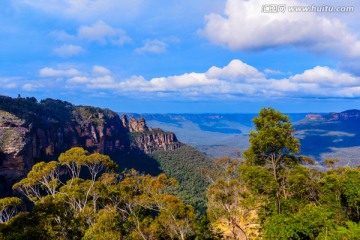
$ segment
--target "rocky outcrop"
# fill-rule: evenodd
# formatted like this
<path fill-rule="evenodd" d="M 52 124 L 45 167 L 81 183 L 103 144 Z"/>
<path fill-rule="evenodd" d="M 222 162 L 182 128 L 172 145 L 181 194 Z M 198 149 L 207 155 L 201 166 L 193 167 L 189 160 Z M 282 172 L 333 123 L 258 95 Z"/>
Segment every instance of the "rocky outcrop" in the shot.
<path fill-rule="evenodd" d="M 70 103 L 49 99 L 43 101 L 39 103 L 33 99 L 14 99 L 0 96 L 0 193 L 9 192 L 13 183 L 25 176 L 30 170 L 35 162 L 57 159 L 59 154 L 75 146 L 81 146 L 91 152 L 98 152 L 115 156 L 135 150 L 141 150 L 146 153 L 151 153 L 157 150 L 175 150 L 180 144 L 173 133 L 167 133 L 159 129 L 154 130 L 146 126 L 145 118 L 137 120 L 133 117 L 128 121 L 125 115 L 121 120 L 118 114 L 110 110 L 83 106 L 74 106 Z"/>
<path fill-rule="evenodd" d="M 11 180 L 20 178 L 26 174 L 31 168 L 34 163 L 33 159 L 31 155 L 27 146 L 30 140 L 27 136 L 29 135 L 29 131 L 27 128 L 23 127 L 24 121 L 9 113 L 8 112 L 0 111 L 0 146 L 1 150 L 0 157 L 0 194 L 8 188 L 7 183 L 11 182 Z"/>
<path fill-rule="evenodd" d="M 164 151 L 174 150 L 180 147 L 181 143 L 177 139 L 174 133 L 170 132 L 165 132 L 158 128 L 153 129 L 147 126 L 144 118 L 140 117 L 137 121 L 134 116 L 131 117 L 130 122 L 127 120 L 127 116 L 123 114 L 122 118 L 123 126 L 128 128 L 129 132 L 130 132 L 133 140 L 132 145 L 138 147 L 144 151 L 145 153 L 150 154 L 158 150 L 166 150 Z"/>
<path fill-rule="evenodd" d="M 160 149 L 167 151 L 171 150 L 175 150 L 181 146 L 181 143 L 177 141 L 175 134 L 170 132 L 166 132 L 159 130 L 155 129 L 154 131 L 147 132 L 140 134 L 135 134 L 135 141 L 136 145 L 142 149 L 146 153 L 150 154 Z"/>
<path fill-rule="evenodd" d="M 140 118 L 139 120 L 136 120 L 134 116 L 132 116 L 129 123 L 129 131 L 132 132 L 141 132 L 152 131 L 147 126 L 144 118 Z"/>

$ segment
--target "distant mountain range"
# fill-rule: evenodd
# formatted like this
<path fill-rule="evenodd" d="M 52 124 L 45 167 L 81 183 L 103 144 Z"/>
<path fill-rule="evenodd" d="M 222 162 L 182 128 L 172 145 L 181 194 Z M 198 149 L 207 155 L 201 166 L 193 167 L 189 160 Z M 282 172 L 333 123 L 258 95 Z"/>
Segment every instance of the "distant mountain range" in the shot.
<path fill-rule="evenodd" d="M 239 151 L 241 152 L 248 147 L 248 134 L 253 128 L 252 119 L 258 114 L 138 114 L 128 113 L 128 115 L 133 115 L 137 118 L 142 117 L 146 119 L 149 126 L 154 127 L 158 127 L 175 133 L 179 140 L 188 144 L 192 145 L 205 154 L 212 157 L 234 156 Z M 360 110 L 350 110 L 339 113 L 292 113 L 288 114 L 296 131 L 296 136 L 300 139 L 301 143 L 302 154 L 312 156 L 320 163 L 326 158 L 337 158 L 342 161 L 338 164 L 356 166 L 360 164 L 360 157 L 358 157 L 360 150 Z"/>
<path fill-rule="evenodd" d="M 357 166 L 360 165 L 360 110 L 348 110 L 340 113 L 314 114 L 309 114 L 303 119 L 294 123 L 294 127 L 296 130 L 296 136 L 300 139 L 302 146 L 302 152 L 305 154 L 310 155 L 320 160 L 327 158 L 337 158 L 341 160 L 341 165 Z"/>

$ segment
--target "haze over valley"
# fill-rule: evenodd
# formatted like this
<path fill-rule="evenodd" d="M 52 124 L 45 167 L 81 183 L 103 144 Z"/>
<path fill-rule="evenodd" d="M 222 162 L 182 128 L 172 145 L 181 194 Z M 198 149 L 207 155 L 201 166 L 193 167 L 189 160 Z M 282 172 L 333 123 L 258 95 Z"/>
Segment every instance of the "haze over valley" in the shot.
<path fill-rule="evenodd" d="M 249 147 L 248 135 L 254 128 L 252 120 L 257 114 L 136 114 L 128 113 L 138 118 L 143 116 L 147 121 L 148 125 L 152 127 L 158 127 L 175 133 L 180 141 L 195 146 L 198 150 L 211 157 L 216 157 L 235 156 L 238 152 L 242 152 Z M 304 113 L 288 114 L 294 126 L 295 132 L 295 136 L 300 139 L 302 154 L 314 157 L 320 163 L 327 158 L 336 158 L 341 160 L 340 165 L 356 166 L 360 164 L 360 160 L 357 153 L 360 148 L 360 110 L 350 110 L 339 113 Z"/>

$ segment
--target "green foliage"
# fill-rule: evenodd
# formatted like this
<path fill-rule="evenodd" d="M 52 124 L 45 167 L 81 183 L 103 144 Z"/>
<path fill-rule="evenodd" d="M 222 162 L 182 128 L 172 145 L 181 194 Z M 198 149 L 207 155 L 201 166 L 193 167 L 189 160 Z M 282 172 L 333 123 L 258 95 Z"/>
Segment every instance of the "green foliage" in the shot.
<path fill-rule="evenodd" d="M 208 158 L 192 147 L 187 145 L 184 145 L 179 148 L 171 152 L 159 151 L 151 155 L 160 163 L 160 167 L 167 176 L 174 178 L 180 183 L 179 188 L 174 193 L 187 203 L 192 205 L 201 212 L 205 212 L 206 200 L 206 189 L 209 183 L 202 169 L 213 168 L 213 160 Z"/>
<path fill-rule="evenodd" d="M 291 164 L 291 160 L 297 160 L 292 157 L 299 152 L 299 141 L 291 135 L 294 131 L 288 117 L 271 108 L 264 108 L 259 112 L 259 116 L 254 118 L 253 121 L 255 125 L 255 131 L 250 132 L 250 148 L 244 153 L 248 161 L 256 165 L 265 165 L 269 163 L 275 163 L 277 168 L 278 167 Z"/>
<path fill-rule="evenodd" d="M 21 190 L 34 204 L 31 213 L 21 213 L 13 217 L 5 225 L 0 223 L 0 239 L 32 239 L 191 239 L 198 237 L 210 235 L 198 230 L 197 217 L 193 207 L 184 203 L 181 199 L 171 194 L 179 187 L 177 181 L 162 174 L 155 177 L 148 175 L 141 175 L 133 169 L 119 174 L 112 172 L 117 166 L 109 157 L 98 153 L 91 154 L 80 148 L 73 148 L 62 154 L 59 162 L 55 161 L 47 163 L 43 162 L 35 164 L 27 176 L 13 187 Z M 10 199 L 0 199 L 0 208 L 3 204 L 7 208 L 18 205 L 22 202 L 18 198 Z M 88 169 L 88 177 L 78 176 L 70 170 L 74 166 L 79 169 Z M 65 168 L 70 169 L 66 184 L 62 182 L 58 173 Z M 23 231 L 19 231 L 20 221 L 24 223 Z"/>
<path fill-rule="evenodd" d="M 275 192 L 276 190 L 277 185 L 271 173 L 264 168 L 260 166 L 253 166 L 245 164 L 241 164 L 239 167 L 239 173 L 244 182 L 246 183 L 249 189 L 252 193 L 257 194 L 270 194 Z"/>
<path fill-rule="evenodd" d="M 346 169 L 341 179 L 342 191 L 342 201 L 347 211 L 347 213 L 350 219 L 356 222 L 360 222 L 360 171 L 356 169 Z"/>
<path fill-rule="evenodd" d="M 108 109 L 103 109 L 95 107 L 85 106 L 77 106 L 73 108 L 72 116 L 73 115 L 75 119 L 75 120 L 81 124 L 84 123 L 91 123 L 95 125 L 100 125 L 106 123 L 107 120 L 117 117 L 116 113 Z"/>
<path fill-rule="evenodd" d="M 34 98 L 12 98 L 4 96 L 0 96 L 0 109 L 7 112 L 11 113 L 20 119 L 24 119 L 27 126 L 31 124 L 34 126 L 41 126 L 44 130 L 48 127 L 50 123 L 64 124 L 69 121 L 71 117 L 71 113 L 73 105 L 67 102 L 58 100 L 48 99 L 43 100 L 39 102 Z"/>
<path fill-rule="evenodd" d="M 34 213 L 31 214 L 27 212 L 21 212 L 10 220 L 7 224 L 0 224 L 0 240 L 30 240 L 51 239 L 55 239 L 53 235 L 47 231 L 47 229 L 40 225 L 39 218 L 36 217 Z"/>
<path fill-rule="evenodd" d="M 83 238 L 85 240 L 118 240 L 122 239 L 122 233 L 125 231 L 120 223 L 122 222 L 121 219 L 121 215 L 114 209 L 103 209 L 99 211 L 98 216 L 96 223 L 87 230 Z"/>
<path fill-rule="evenodd" d="M 0 199 L 0 223 L 6 222 L 10 220 L 17 212 L 17 207 L 18 207 L 23 204 L 22 200 L 16 197 L 8 197 Z"/>
<path fill-rule="evenodd" d="M 360 224 L 349 221 L 347 222 L 346 222 L 345 226 L 337 226 L 327 231 L 321 233 L 317 238 L 318 239 L 328 239 L 335 240 L 339 239 L 348 240 L 355 240 L 359 239 L 360 233 Z"/>
<path fill-rule="evenodd" d="M 299 141 L 292 136 L 293 131 L 287 117 L 272 109 L 262 109 L 258 117 L 254 119 L 256 131 L 250 134 L 250 148 L 244 153 L 245 161 L 238 166 L 238 172 L 234 171 L 229 161 L 220 160 L 218 165 L 222 166 L 218 171 L 217 176 L 210 186 L 208 192 L 208 215 L 213 225 L 220 225 L 227 220 L 228 226 L 232 226 L 226 234 L 234 239 L 242 239 L 237 231 L 230 230 L 240 226 L 250 226 L 254 224 L 254 216 L 258 217 L 258 227 L 255 236 L 266 239 L 358 239 L 359 233 L 360 185 L 360 168 L 351 168 L 347 167 L 333 168 L 337 161 L 333 159 L 326 161 L 330 168 L 326 173 L 300 165 L 301 162 L 309 164 L 313 161 L 307 157 L 298 156 L 299 148 Z M 249 236 L 249 229 L 243 228 L 245 234 Z M 246 209 L 250 214 L 246 215 L 253 217 L 245 218 Z"/>
<path fill-rule="evenodd" d="M 118 116 L 116 113 L 108 109 L 104 109 L 86 106 L 75 106 L 70 103 L 65 101 L 55 100 L 50 98 L 42 100 L 39 102 L 34 98 L 13 98 L 4 96 L 0 96 L 0 110 L 4 111 L 0 113 L 2 116 L 4 112 L 8 112 L 20 119 L 25 121 L 25 126 L 39 127 L 45 129 L 57 124 L 63 126 L 69 123 L 73 120 L 81 124 L 86 123 L 91 123 L 97 125 L 103 124 L 103 123 Z"/>
<path fill-rule="evenodd" d="M 288 216 L 283 214 L 279 215 L 275 215 L 267 219 L 264 225 L 265 231 L 265 237 L 271 239 L 315 239 L 321 232 L 326 231 L 326 227 L 331 225 L 332 218 L 332 214 L 328 212 L 322 207 L 317 206 L 311 205 L 307 205 L 298 212 L 292 216 Z"/>
<path fill-rule="evenodd" d="M 248 165 L 260 166 L 263 167 L 273 175 L 274 181 L 277 185 L 274 196 L 277 206 L 277 211 L 280 215 L 282 211 L 282 198 L 286 198 L 286 193 L 285 188 L 286 176 L 285 172 L 290 168 L 300 163 L 301 159 L 296 155 L 299 153 L 300 145 L 299 141 L 292 135 L 294 131 L 288 117 L 271 108 L 264 108 L 259 112 L 259 116 L 253 119 L 256 131 L 251 132 L 249 138 L 250 145 L 249 149 L 244 152 L 245 157 Z"/>

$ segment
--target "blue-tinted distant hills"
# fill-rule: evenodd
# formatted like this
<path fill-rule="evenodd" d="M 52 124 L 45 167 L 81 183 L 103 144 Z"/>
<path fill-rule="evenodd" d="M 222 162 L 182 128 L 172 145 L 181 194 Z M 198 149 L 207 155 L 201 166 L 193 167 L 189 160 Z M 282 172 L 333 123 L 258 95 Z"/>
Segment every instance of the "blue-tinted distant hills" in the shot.
<path fill-rule="evenodd" d="M 180 141 L 187 143 L 194 146 L 207 155 L 213 157 L 234 156 L 238 150 L 241 152 L 248 147 L 248 134 L 253 128 L 252 119 L 258 114 L 130 114 L 127 115 L 133 115 L 137 118 L 142 117 L 146 119 L 148 125 L 152 127 L 158 127 L 175 133 Z M 302 113 L 288 114 L 296 130 L 296 136 L 300 139 L 302 147 L 302 154 L 312 156 L 321 163 L 324 158 L 340 158 L 342 165 L 347 164 L 355 166 L 360 164 L 360 110 L 349 110 L 339 113 Z"/>
<path fill-rule="evenodd" d="M 305 154 L 314 156 L 316 159 L 335 158 L 342 160 L 341 164 L 346 165 L 355 166 L 360 165 L 360 110 L 348 110 L 338 113 L 316 114 L 309 114 L 303 119 L 294 123 L 294 127 L 296 130 L 296 136 L 300 139 L 302 146 L 302 152 Z"/>

